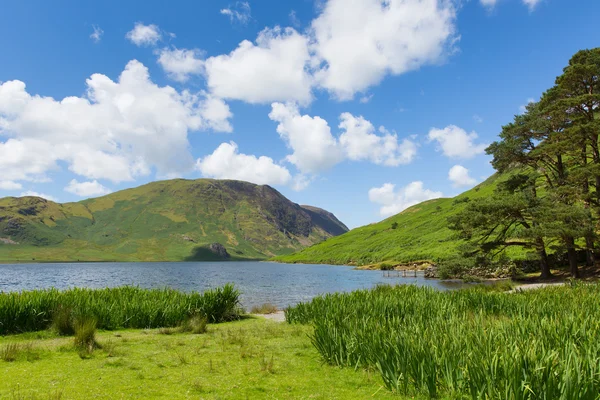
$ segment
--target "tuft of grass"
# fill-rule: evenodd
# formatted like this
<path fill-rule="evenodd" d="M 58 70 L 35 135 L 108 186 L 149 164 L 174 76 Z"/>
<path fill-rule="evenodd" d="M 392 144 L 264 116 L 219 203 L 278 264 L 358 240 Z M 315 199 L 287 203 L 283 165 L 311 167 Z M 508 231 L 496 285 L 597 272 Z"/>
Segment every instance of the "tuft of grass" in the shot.
<path fill-rule="evenodd" d="M 177 332 L 177 329 L 173 328 L 163 327 L 164 328 L 159 328 L 158 333 L 162 335 L 171 335 Z"/>
<path fill-rule="evenodd" d="M 52 322 L 51 329 L 59 335 L 64 336 L 70 336 L 74 334 L 73 314 L 70 308 L 59 305 L 52 315 Z"/>
<path fill-rule="evenodd" d="M 274 367 L 274 357 L 272 356 L 269 358 L 267 358 L 263 355 L 259 360 L 260 369 L 262 372 L 266 372 L 272 374 L 276 373 L 275 372 Z"/>
<path fill-rule="evenodd" d="M 251 314 L 270 314 L 278 312 L 278 308 L 274 305 L 270 303 L 265 303 L 259 306 L 253 306 L 250 311 Z"/>
<path fill-rule="evenodd" d="M 16 343 L 9 343 L 0 348 L 0 359 L 1 359 L 6 362 L 12 362 L 16 361 L 21 349 L 20 350 L 20 345 Z"/>
<path fill-rule="evenodd" d="M 74 327 L 75 333 L 74 340 L 74 344 L 78 351 L 81 358 L 88 358 L 93 352 L 99 346 L 96 340 L 97 322 L 94 318 L 88 317 L 83 317 L 75 322 Z"/>
<path fill-rule="evenodd" d="M 183 323 L 180 328 L 181 332 L 185 332 L 195 334 L 202 334 L 207 332 L 207 327 L 208 323 L 206 318 L 198 315 L 194 315 Z"/>

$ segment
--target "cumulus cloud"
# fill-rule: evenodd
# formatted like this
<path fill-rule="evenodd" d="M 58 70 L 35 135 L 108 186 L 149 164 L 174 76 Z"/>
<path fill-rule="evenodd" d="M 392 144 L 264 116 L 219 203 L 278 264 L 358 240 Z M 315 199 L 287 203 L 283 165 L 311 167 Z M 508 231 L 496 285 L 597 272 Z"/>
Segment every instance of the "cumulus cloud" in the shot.
<path fill-rule="evenodd" d="M 92 25 L 93 29 L 92 35 L 91 33 L 90 35 L 90 39 L 95 43 L 99 43 L 101 40 L 102 36 L 104 33 L 104 32 L 100 27 L 96 25 Z"/>
<path fill-rule="evenodd" d="M 369 161 L 375 164 L 390 166 L 396 166 L 412 162 L 417 153 L 417 145 L 409 139 L 399 140 L 398 136 L 380 126 L 378 135 L 371 122 L 360 116 L 355 116 L 349 113 L 341 113 L 338 127 L 342 133 L 336 138 L 332 133 L 327 121 L 318 116 L 301 115 L 297 105 L 292 103 L 273 103 L 269 118 L 278 123 L 277 132 L 293 152 L 285 158 L 297 167 L 303 175 L 317 174 L 324 171 L 345 160 L 360 161 Z"/>
<path fill-rule="evenodd" d="M 111 190 L 99 183 L 97 180 L 80 182 L 73 178 L 68 185 L 63 189 L 66 191 L 82 197 L 88 197 L 99 196 L 111 193 Z"/>
<path fill-rule="evenodd" d="M 211 154 L 203 158 L 197 160 L 196 167 L 205 177 L 221 179 L 233 179 L 251 182 L 256 184 L 281 185 L 287 184 L 291 179 L 291 175 L 285 167 L 276 164 L 271 158 L 264 156 L 257 157 L 253 155 L 247 155 L 238 152 L 238 147 L 236 143 L 232 141 L 228 143 L 223 143 Z"/>
<path fill-rule="evenodd" d="M 170 86 L 160 87 L 151 81 L 147 68 L 138 61 L 133 60 L 128 63 L 116 82 L 101 74 L 94 74 L 87 81 L 87 91 L 83 97 L 67 97 L 61 100 L 29 94 L 22 81 L 9 81 L 0 85 L 0 135 L 7 137 L 4 142 L 0 141 L 0 168 L 3 180 L 17 181 L 21 180 L 36 181 L 48 180 L 47 171 L 60 168 L 58 162 L 64 162 L 72 172 L 90 179 L 106 179 L 114 182 L 131 181 L 137 176 L 149 175 L 154 170 L 158 176 L 172 176 L 193 170 L 194 160 L 189 152 L 188 132 L 209 129 L 227 131 L 231 130 L 228 120 L 231 114 L 226 104 L 204 93 L 179 92 Z"/>
<path fill-rule="evenodd" d="M 18 190 L 22 189 L 22 185 L 20 183 L 8 180 L 0 180 L 0 190 L 8 190 L 6 191 L 14 190 Z"/>
<path fill-rule="evenodd" d="M 273 103 L 269 118 L 278 123 L 277 132 L 293 152 L 291 155 L 287 156 L 287 160 L 293 164 L 303 173 L 314 174 L 328 170 L 343 159 L 343 154 L 336 139 L 332 134 L 328 122 L 318 116 L 314 117 L 300 114 L 297 105 L 291 104 Z"/>
<path fill-rule="evenodd" d="M 381 205 L 380 210 L 380 215 L 386 217 L 396 214 L 412 206 L 424 201 L 442 197 L 443 193 L 430 190 L 424 188 L 424 183 L 420 181 L 410 182 L 407 186 L 395 190 L 395 184 L 385 183 L 382 187 L 369 189 L 369 200 L 374 203 Z"/>
<path fill-rule="evenodd" d="M 126 38 L 136 45 L 139 46 L 152 46 L 156 45 L 159 40 L 161 40 L 162 36 L 161 32 L 158 26 L 153 24 L 147 25 L 140 22 L 136 22 L 133 29 L 126 34 Z"/>
<path fill-rule="evenodd" d="M 55 202 L 57 202 L 58 201 L 56 197 L 42 193 L 40 193 L 33 191 L 25 191 L 20 194 L 20 197 L 38 197 Z"/>
<path fill-rule="evenodd" d="M 229 17 L 232 22 L 236 22 L 240 23 L 244 25 L 248 23 L 251 18 L 251 8 L 248 2 L 237 1 L 234 6 L 230 6 L 227 8 L 220 10 L 220 13 Z"/>
<path fill-rule="evenodd" d="M 339 138 L 340 145 L 344 150 L 347 157 L 351 160 L 368 160 L 376 164 L 380 164 L 388 166 L 396 166 L 412 162 L 417 152 L 417 147 L 415 143 L 407 139 L 399 142 L 396 134 L 392 134 L 382 127 L 380 128 L 381 136 L 376 134 L 374 126 L 369 121 L 365 120 L 362 116 L 356 117 L 349 113 L 342 113 L 340 117 L 341 121 L 338 127 L 344 131 Z"/>
<path fill-rule="evenodd" d="M 461 165 L 455 165 L 449 170 L 448 177 L 451 182 L 452 182 L 454 187 L 470 186 L 474 185 L 477 181 L 469 175 L 469 170 Z"/>
<path fill-rule="evenodd" d="M 468 133 L 463 129 L 454 125 L 450 125 L 443 129 L 434 128 L 430 130 L 428 137 L 429 141 L 436 141 L 440 147 L 444 155 L 451 158 L 471 158 L 479 154 L 483 154 L 487 145 L 485 144 L 476 144 L 475 142 L 478 137 L 477 133 L 474 132 Z"/>
<path fill-rule="evenodd" d="M 208 58 L 205 63 L 207 84 L 211 92 L 219 98 L 240 100 L 250 103 L 269 103 L 275 101 L 296 101 L 303 104 L 310 103 L 312 79 L 306 68 L 310 58 L 308 47 L 308 39 L 291 28 L 276 28 L 260 31 L 255 44 L 247 40 L 242 41 L 237 48 L 228 54 Z"/>
<path fill-rule="evenodd" d="M 311 34 L 313 38 L 313 48 L 317 61 L 322 67 L 314 74 L 320 86 L 328 90 L 337 98 L 343 100 L 351 99 L 354 94 L 380 82 L 387 74 L 398 75 L 419 68 L 424 65 L 439 63 L 445 56 L 453 51 L 453 44 L 459 39 L 455 33 L 456 11 L 452 1 L 444 0 L 357 0 L 349 2 L 345 0 L 328 0 L 324 5 L 321 14 L 311 23 Z"/>
<path fill-rule="evenodd" d="M 189 79 L 191 75 L 199 75 L 203 73 L 204 69 L 204 62 L 202 58 L 202 52 L 197 49 L 176 49 L 164 48 L 159 53 L 158 63 L 171 79 L 180 82 L 185 82 Z"/>

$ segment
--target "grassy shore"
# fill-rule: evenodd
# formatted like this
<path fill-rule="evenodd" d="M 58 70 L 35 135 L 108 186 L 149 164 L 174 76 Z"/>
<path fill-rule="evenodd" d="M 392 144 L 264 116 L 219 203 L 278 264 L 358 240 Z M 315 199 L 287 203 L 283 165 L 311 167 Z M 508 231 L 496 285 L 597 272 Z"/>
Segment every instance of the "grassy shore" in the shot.
<path fill-rule="evenodd" d="M 312 329 L 308 326 L 283 324 L 255 318 L 208 326 L 208 331 L 200 335 L 161 330 L 124 330 L 98 333 L 95 338 L 101 347 L 85 358 L 81 358 L 71 338 L 58 337 L 48 331 L 0 337 L 0 353 L 11 345 L 17 345 L 19 349 L 15 360 L 10 362 L 0 359 L 0 399 L 110 399 L 121 398 L 208 399 L 253 399 L 266 398 L 289 399 L 366 399 L 399 399 L 384 388 L 375 371 L 343 369 L 323 365 L 308 336 Z"/>
<path fill-rule="evenodd" d="M 422 395 L 434 397 L 485 399 L 600 399 L 600 309 L 598 305 L 600 285 L 582 283 L 529 291 L 520 291 L 510 294 L 492 291 L 494 287 L 446 292 L 412 286 L 384 287 L 350 293 L 326 295 L 286 310 L 287 321 L 313 325 L 312 341 L 327 364 L 353 369 L 375 368 L 388 389 L 404 395 Z"/>

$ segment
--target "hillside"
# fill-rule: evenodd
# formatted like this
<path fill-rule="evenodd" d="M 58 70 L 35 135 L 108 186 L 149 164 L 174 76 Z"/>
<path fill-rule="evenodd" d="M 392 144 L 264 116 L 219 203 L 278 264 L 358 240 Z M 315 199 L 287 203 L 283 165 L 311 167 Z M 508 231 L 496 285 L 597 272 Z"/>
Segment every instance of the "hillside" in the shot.
<path fill-rule="evenodd" d="M 354 229 L 342 235 L 331 238 L 293 254 L 277 257 L 273 260 L 294 263 L 317 263 L 365 265 L 388 261 L 403 263 L 426 260 L 439 260 L 454 255 L 460 242 L 448 227 L 447 218 L 463 209 L 469 200 L 492 195 L 498 183 L 502 178 L 498 175 L 493 175 L 480 185 L 453 198 L 444 198 L 427 201 L 409 208 L 398 214 L 379 222 Z"/>
<path fill-rule="evenodd" d="M 36 197 L 0 198 L 0 261 L 81 261 L 104 260 L 135 261 L 171 261 L 223 259 L 208 249 L 211 243 L 221 243 L 233 259 L 262 259 L 296 251 L 348 230 L 333 214 L 315 207 L 300 206 L 290 201 L 273 188 L 239 181 L 202 179 L 198 180 L 178 179 L 158 182 L 75 203 L 60 204 Z"/>

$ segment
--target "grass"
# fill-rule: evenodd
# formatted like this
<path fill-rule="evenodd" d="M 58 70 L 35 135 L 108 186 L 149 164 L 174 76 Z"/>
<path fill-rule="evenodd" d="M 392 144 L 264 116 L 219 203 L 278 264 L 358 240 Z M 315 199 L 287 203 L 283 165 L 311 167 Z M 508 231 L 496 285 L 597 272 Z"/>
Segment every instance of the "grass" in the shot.
<path fill-rule="evenodd" d="M 326 364 L 351 369 L 375 369 L 388 389 L 401 395 L 456 398 L 491 399 L 600 399 L 600 308 L 598 304 L 600 284 L 575 284 L 509 294 L 500 291 L 503 287 L 444 292 L 411 286 L 383 287 L 343 294 L 326 295 L 286 310 L 286 319 L 292 323 L 312 324 L 311 340 Z"/>
<path fill-rule="evenodd" d="M 39 331 L 52 327 L 58 334 L 69 335 L 76 331 L 76 325 L 78 320 L 95 319 L 98 329 L 113 330 L 127 328 L 161 328 L 177 327 L 184 323 L 194 322 L 196 330 L 202 318 L 212 323 L 228 321 L 238 319 L 240 315 L 239 292 L 231 285 L 227 285 L 222 288 L 218 288 L 201 293 L 196 292 L 186 293 L 169 289 L 142 289 L 138 287 L 125 287 L 101 289 L 85 289 L 77 288 L 61 291 L 54 289 L 4 293 L 0 291 L 0 335 Z"/>
<path fill-rule="evenodd" d="M 273 189 L 244 182 L 203 179 L 195 180 L 176 179 L 152 183 L 76 203 L 60 204 L 34 197 L 16 198 L 12 197 L 0 198 L 0 237 L 13 239 L 19 245 L 5 245 L 0 242 L 0 261 L 170 261 L 223 260 L 206 249 L 210 243 L 219 242 L 226 247 L 233 260 L 265 259 L 275 255 L 290 253 L 320 241 L 334 233 L 339 233 L 347 230 L 339 221 L 318 209 L 301 207 L 291 202 Z"/>
<path fill-rule="evenodd" d="M 42 350 L 39 359 L 28 362 L 23 356 L 12 362 L 1 361 L 0 398 L 13 399 L 19 398 L 34 399 L 62 398 L 67 399 L 161 398 L 178 399 L 202 398 L 207 399 L 258 399 L 262 398 L 295 399 L 305 398 L 318 399 L 400 399 L 383 388 L 381 381 L 373 371 L 342 369 L 322 364 L 308 337 L 311 329 L 307 326 L 276 323 L 262 319 L 245 319 L 240 321 L 211 325 L 207 333 L 200 335 L 181 333 L 162 335 L 156 330 L 123 330 L 115 332 L 98 331 L 96 338 L 101 347 L 84 359 L 80 358 L 71 339 L 44 332 L 41 339 L 36 338 L 37 334 L 24 334 L 0 338 L 0 349 L 11 344 L 19 346 L 31 345 Z"/>
<path fill-rule="evenodd" d="M 447 218 L 461 211 L 470 200 L 493 195 L 495 188 L 502 177 L 496 174 L 476 187 L 452 199 L 446 198 L 427 201 L 409 208 L 398 214 L 379 222 L 354 229 L 342 235 L 334 237 L 292 254 L 275 257 L 274 261 L 293 263 L 347 264 L 360 266 L 381 263 L 388 268 L 394 265 L 424 261 L 437 261 L 451 258 L 457 254 L 457 249 L 461 242 L 448 227 Z M 524 253 L 517 249 L 511 249 L 510 255 L 524 258 Z"/>
<path fill-rule="evenodd" d="M 274 305 L 270 303 L 265 303 L 259 306 L 253 306 L 250 311 L 251 314 L 270 314 L 278 312 L 278 308 Z"/>

